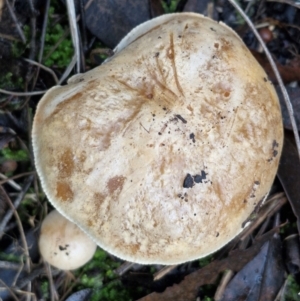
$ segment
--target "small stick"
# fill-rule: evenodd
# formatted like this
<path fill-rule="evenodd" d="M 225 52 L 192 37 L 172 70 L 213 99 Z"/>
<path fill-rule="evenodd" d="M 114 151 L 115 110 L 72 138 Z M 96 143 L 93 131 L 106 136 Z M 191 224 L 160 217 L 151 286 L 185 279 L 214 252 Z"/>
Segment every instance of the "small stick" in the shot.
<path fill-rule="evenodd" d="M 70 27 L 71 35 L 74 48 L 77 62 L 77 70 L 76 68 L 77 73 L 80 73 L 80 65 L 81 67 L 80 60 L 80 51 L 79 38 L 78 29 L 77 25 L 75 8 L 73 0 L 68 0 L 66 1 L 67 7 L 68 15 Z"/>
<path fill-rule="evenodd" d="M 166 266 L 164 267 L 153 275 L 153 280 L 156 281 L 162 278 L 167 274 L 176 268 L 179 265 L 172 265 L 170 266 Z"/>
<path fill-rule="evenodd" d="M 19 92 L 4 90 L 5 89 L 0 89 L 0 93 L 2 93 L 7 95 L 22 96 L 20 97 L 25 96 L 23 97 L 38 95 L 45 94 L 48 90 L 39 91 L 29 92 Z"/>
<path fill-rule="evenodd" d="M 45 66 L 38 62 L 36 62 L 30 59 L 23 59 L 27 62 L 33 65 L 35 65 L 44 70 L 50 73 L 54 79 L 54 80 L 56 84 L 58 83 L 58 79 L 54 71 L 51 69 Z"/>
<path fill-rule="evenodd" d="M 241 7 L 237 4 L 235 0 L 228 0 L 241 15 L 247 23 L 248 25 L 251 29 L 261 45 L 265 53 L 274 73 L 283 95 L 289 114 L 292 126 L 295 139 L 299 158 L 300 160 L 300 140 L 296 122 L 295 120 L 293 108 L 287 91 L 283 83 L 282 79 L 274 61 L 267 47 L 249 17 L 245 14 Z"/>
<path fill-rule="evenodd" d="M 18 20 L 14 12 L 12 7 L 11 6 L 11 5 L 8 0 L 5 0 L 7 7 L 12 18 L 15 24 L 17 30 L 23 43 L 25 44 L 26 42 L 26 38 L 22 29 L 19 24 Z"/>

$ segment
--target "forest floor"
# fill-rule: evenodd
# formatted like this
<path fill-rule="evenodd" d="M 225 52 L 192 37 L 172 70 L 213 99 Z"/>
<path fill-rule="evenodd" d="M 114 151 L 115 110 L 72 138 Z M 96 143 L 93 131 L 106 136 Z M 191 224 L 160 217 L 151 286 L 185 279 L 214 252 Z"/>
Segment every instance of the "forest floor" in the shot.
<path fill-rule="evenodd" d="M 300 223 L 300 165 L 298 151 L 294 140 L 290 118 L 277 79 L 252 30 L 233 6 L 225 0 L 210 1 L 184 0 L 136 0 L 97 1 L 79 0 L 75 1 L 78 30 L 79 51 L 77 57 L 73 44 L 74 32 L 70 25 L 76 18 L 67 10 L 66 1 L 52 0 L 0 0 L 0 300 L 6 301 L 11 300 L 100 300 L 104 301 L 121 300 L 159 301 L 260 300 L 295 301 L 300 299 L 300 243 L 299 239 Z M 230 243 L 216 253 L 205 258 L 174 266 L 132 264 L 121 260 L 98 248 L 92 260 L 82 267 L 73 271 L 62 271 L 51 266 L 41 258 L 38 248 L 39 231 L 44 218 L 53 208 L 42 190 L 35 168 L 31 140 L 31 130 L 37 104 L 47 90 L 58 84 L 65 85 L 68 78 L 79 72 L 83 73 L 99 65 L 109 56 L 122 37 L 136 25 L 165 13 L 190 11 L 204 14 L 217 21 L 222 21 L 236 31 L 263 67 L 279 93 L 285 131 L 285 144 L 278 173 L 267 200 L 261 208 L 251 216 L 252 224 Z M 300 2 L 289 0 L 241 1 L 239 3 L 251 20 L 272 55 L 289 95 L 294 111 L 295 125 L 300 128 Z"/>

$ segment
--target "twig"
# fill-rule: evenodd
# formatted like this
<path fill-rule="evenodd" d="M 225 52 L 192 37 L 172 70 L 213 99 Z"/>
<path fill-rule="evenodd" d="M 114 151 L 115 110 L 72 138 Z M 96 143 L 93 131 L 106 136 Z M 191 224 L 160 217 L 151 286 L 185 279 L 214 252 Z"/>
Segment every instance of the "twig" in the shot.
<path fill-rule="evenodd" d="M 11 218 L 15 211 L 15 208 L 17 208 L 23 199 L 25 195 L 31 184 L 33 176 L 30 176 L 25 182 L 23 189 L 20 193 L 18 197 L 16 199 L 12 208 L 6 212 L 6 213 L 0 224 L 0 241 L 2 237 L 3 236 L 6 225 Z M 7 201 L 8 205 L 11 202 L 9 197 L 6 193 L 2 186 L 0 186 L 2 193 Z"/>
<path fill-rule="evenodd" d="M 21 41 L 19 39 L 12 36 L 13 35 L 9 35 L 1 33 L 0 34 L 0 38 L 9 40 L 14 41 Z"/>
<path fill-rule="evenodd" d="M 23 226 L 17 211 L 16 210 L 17 206 L 15 201 L 15 206 L 12 202 L 7 194 L 5 192 L 5 197 L 6 201 L 10 207 L 10 211 L 14 214 L 16 221 L 17 222 L 23 246 L 25 257 L 25 267 L 27 272 L 30 273 L 31 268 L 30 265 L 30 258 L 29 251 L 24 231 Z M 30 186 L 33 178 L 32 176 L 28 178 L 27 182 L 24 186 L 24 190 L 19 194 L 23 197 L 19 199 L 23 199 L 23 198 Z M 29 293 L 31 290 L 31 283 L 27 283 L 27 289 Z M 27 300 L 31 300 L 30 295 L 27 295 Z"/>
<path fill-rule="evenodd" d="M 36 62 L 30 59 L 23 59 L 27 62 L 33 65 L 35 65 L 44 70 L 50 73 L 53 77 L 56 84 L 58 83 L 58 79 L 54 71 L 51 69 L 45 66 L 38 62 Z"/>
<path fill-rule="evenodd" d="M 222 297 L 228 284 L 232 278 L 234 274 L 232 270 L 225 270 L 223 274 L 217 289 L 215 293 L 214 298 L 215 301 L 219 301 L 222 300 Z"/>
<path fill-rule="evenodd" d="M 251 29 L 261 45 L 265 53 L 274 73 L 283 95 L 289 114 L 296 143 L 298 154 L 299 160 L 300 158 L 300 140 L 296 122 L 295 120 L 293 108 L 287 91 L 284 85 L 279 72 L 273 59 L 272 56 L 269 51 L 254 25 L 250 19 L 244 12 L 241 7 L 237 4 L 235 0 L 228 0 L 241 15 L 247 23 L 248 25 Z"/>
<path fill-rule="evenodd" d="M 41 36 L 40 39 L 40 48 L 38 57 L 38 61 L 41 62 L 43 57 L 44 47 L 45 43 L 45 39 L 47 28 L 48 19 L 48 15 L 50 4 L 50 0 L 46 0 L 46 2 L 44 10 L 44 19 Z"/>
<path fill-rule="evenodd" d="M 36 17 L 37 13 L 34 7 L 33 1 L 31 0 L 27 0 L 28 3 L 30 8 L 31 13 L 30 17 L 31 29 L 31 35 L 30 46 L 29 59 L 34 59 L 36 52 Z"/>
<path fill-rule="evenodd" d="M 129 270 L 134 264 L 134 263 L 126 261 L 127 262 L 124 262 L 121 266 L 114 270 L 115 274 L 118 274 L 116 275 L 121 276 Z"/>
<path fill-rule="evenodd" d="M 26 172 L 12 176 L 13 177 L 8 178 L 5 176 L 1 174 L 0 175 L 1 176 L 3 176 L 7 179 L 0 181 L 0 185 L 2 185 L 8 182 L 13 182 L 10 180 L 12 180 L 26 176 L 36 174 L 35 170 L 30 172 Z M 18 189 L 16 190 L 21 190 L 21 188 L 18 184 L 14 183 L 14 185 L 17 185 Z"/>
<path fill-rule="evenodd" d="M 17 297 L 11 289 L 7 286 L 5 282 L 3 282 L 3 281 L 0 277 L 0 284 L 2 284 L 2 286 L 6 288 L 7 292 L 8 290 L 9 292 L 13 298 L 14 300 L 19 301 L 18 297 Z"/>
<path fill-rule="evenodd" d="M 20 265 L 21 264 L 12 262 L 4 261 L 0 261 L 0 269 L 4 269 L 19 270 L 20 266 Z"/>
<path fill-rule="evenodd" d="M 17 30 L 23 43 L 25 44 L 26 42 L 26 38 L 22 29 L 19 24 L 18 20 L 11 5 L 8 0 L 5 0 L 6 2 L 7 7 L 12 18 L 15 24 Z"/>
<path fill-rule="evenodd" d="M 153 280 L 156 281 L 160 279 L 170 272 L 174 270 L 174 269 L 178 267 L 178 265 L 173 265 L 169 266 L 166 266 L 164 267 L 153 275 Z"/>
<path fill-rule="evenodd" d="M 42 31 L 40 39 L 39 51 L 38 58 L 38 62 L 41 63 L 43 57 L 45 41 L 46 31 L 47 29 L 48 15 L 50 4 L 50 0 L 47 0 L 45 6 L 44 11 L 44 15 Z M 35 87 L 40 73 L 40 68 L 37 68 L 37 69 L 34 76 L 33 81 L 32 87 Z M 33 88 L 32 90 L 34 90 Z"/>
<path fill-rule="evenodd" d="M 27 299 L 27 300 L 31 300 L 31 296 L 32 297 L 34 301 L 38 300 L 37 299 L 35 293 L 34 293 L 27 291 L 14 289 L 14 291 L 20 295 L 26 295 Z M 19 301 L 21 300 L 19 299 L 18 299 Z"/>
<path fill-rule="evenodd" d="M 80 65 L 81 67 L 80 60 L 80 52 L 79 37 L 76 19 L 76 14 L 75 10 L 74 1 L 72 0 L 68 0 L 66 1 L 67 7 L 68 15 L 70 27 L 71 35 L 75 53 L 77 62 L 77 73 L 80 73 Z"/>
<path fill-rule="evenodd" d="M 268 216 L 271 216 L 283 206 L 287 201 L 287 200 L 284 193 L 278 193 L 268 199 L 266 203 L 261 207 L 257 218 L 238 236 L 239 240 L 243 240 L 249 235 L 259 226 L 266 220 Z"/>
<path fill-rule="evenodd" d="M 10 179 L 6 176 L 4 174 L 0 173 L 0 179 L 3 179 L 3 181 L 0 181 L 0 185 L 4 183 L 8 183 L 10 186 L 19 191 L 23 190 L 22 189 L 20 185 L 16 183 L 11 179 Z"/>
<path fill-rule="evenodd" d="M 14 288 L 18 289 L 22 289 L 30 282 L 31 282 L 42 275 L 47 275 L 48 271 L 45 272 L 45 270 L 44 266 L 43 266 L 36 268 L 31 271 L 30 274 L 27 275 L 18 281 L 16 287 Z M 51 269 L 51 267 L 47 264 L 51 272 L 52 277 L 53 276 L 57 276 L 61 271 L 57 269 Z"/>
<path fill-rule="evenodd" d="M 82 35 L 82 40 L 83 50 L 84 54 L 86 52 L 88 48 L 87 47 L 87 40 L 86 29 L 86 25 L 85 10 L 83 0 L 81 0 L 79 1 L 80 5 L 80 13 L 81 17 Z"/>
<path fill-rule="evenodd" d="M 0 93 L 6 94 L 6 95 L 23 96 L 25 97 L 30 96 L 45 94 L 47 91 L 48 90 L 41 91 L 25 92 L 20 92 L 10 91 L 2 89 L 0 89 Z"/>
<path fill-rule="evenodd" d="M 50 301 L 54 301 L 59 299 L 55 286 L 53 282 L 53 272 L 49 264 L 45 262 L 46 270 L 48 276 L 50 289 Z"/>
<path fill-rule="evenodd" d="M 68 66 L 59 80 L 58 84 L 61 84 L 69 75 L 73 69 L 76 63 L 77 59 L 76 54 L 74 54 L 71 61 Z"/>

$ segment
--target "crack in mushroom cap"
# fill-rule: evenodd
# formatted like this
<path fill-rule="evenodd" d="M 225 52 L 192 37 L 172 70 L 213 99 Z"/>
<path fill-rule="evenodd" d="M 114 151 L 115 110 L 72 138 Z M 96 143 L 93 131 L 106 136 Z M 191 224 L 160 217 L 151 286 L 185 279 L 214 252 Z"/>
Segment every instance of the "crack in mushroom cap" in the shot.
<path fill-rule="evenodd" d="M 183 13 L 163 16 L 146 22 L 135 29 L 117 46 L 115 55 L 104 64 L 84 74 L 74 76 L 67 86 L 51 88 L 39 103 L 33 125 L 33 145 L 37 169 L 44 190 L 52 204 L 63 214 L 77 224 L 93 238 L 100 247 L 123 259 L 138 263 L 176 264 L 206 256 L 225 245 L 243 229 L 243 224 L 260 200 L 268 193 L 276 173 L 283 141 L 283 131 L 279 102 L 271 82 L 236 33 L 226 26 L 198 14 Z"/>

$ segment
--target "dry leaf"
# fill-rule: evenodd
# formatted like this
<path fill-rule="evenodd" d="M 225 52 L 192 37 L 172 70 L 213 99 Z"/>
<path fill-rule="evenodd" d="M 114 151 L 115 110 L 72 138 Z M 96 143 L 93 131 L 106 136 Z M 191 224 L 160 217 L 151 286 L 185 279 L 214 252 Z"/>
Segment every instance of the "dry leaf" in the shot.
<path fill-rule="evenodd" d="M 278 238 L 274 238 L 264 244 L 260 251 L 248 264 L 244 266 L 242 270 L 235 275 L 228 285 L 221 300 L 224 301 L 230 300 L 249 301 L 272 301 L 274 300 L 284 281 L 284 268 L 281 255 L 281 243 Z"/>
<path fill-rule="evenodd" d="M 217 280 L 219 273 L 227 269 L 229 269 L 237 272 L 245 266 L 252 258 L 258 254 L 263 244 L 267 241 L 271 239 L 275 231 L 270 231 L 262 236 L 255 242 L 253 246 L 245 250 L 235 250 L 226 258 L 222 260 L 216 260 L 203 268 L 192 273 L 186 276 L 183 281 L 178 284 L 174 284 L 172 287 L 168 287 L 163 293 L 152 293 L 138 300 L 139 301 L 195 301 L 199 287 L 206 284 L 213 284 Z"/>
<path fill-rule="evenodd" d="M 297 149 L 295 145 L 293 135 L 288 132 L 285 133 L 284 144 L 281 159 L 279 166 L 278 173 L 278 177 L 284 189 L 288 199 L 290 203 L 294 213 L 297 218 L 297 223 L 298 231 L 300 231 L 300 197 L 299 199 L 300 191 L 300 174 L 299 172 L 300 168 L 300 164 Z"/>
<path fill-rule="evenodd" d="M 291 87 L 287 87 L 287 91 L 290 97 L 291 102 L 293 107 L 294 115 L 298 129 L 300 128 L 300 88 L 298 87 L 293 88 Z M 276 90 L 279 97 L 281 107 L 282 115 L 284 126 L 287 129 L 292 129 L 292 127 L 290 119 L 286 105 L 280 89 L 279 87 L 276 87 Z"/>
<path fill-rule="evenodd" d="M 285 262 L 287 269 L 290 274 L 295 274 L 299 273 L 300 269 L 300 247 L 299 236 L 298 234 L 294 234 L 285 238 L 284 242 L 285 248 Z"/>
<path fill-rule="evenodd" d="M 89 30 L 107 46 L 113 48 L 114 48 L 119 41 L 132 29 L 136 26 L 148 20 L 153 17 L 151 13 L 155 14 L 155 17 L 162 10 L 161 3 L 157 1 L 152 0 L 150 4 L 148 0 L 142 0 L 138 1 L 132 0 L 117 0 L 113 1 L 107 0 L 96 0 L 92 1 L 84 0 L 90 3 L 85 13 L 86 15 L 86 24 Z"/>
<path fill-rule="evenodd" d="M 276 61 L 276 65 L 284 83 L 289 83 L 295 81 L 299 81 L 300 79 L 300 64 L 294 61 L 287 65 L 282 65 Z M 253 55 L 263 68 L 267 74 L 270 80 L 275 84 L 277 84 L 277 80 L 271 67 L 270 64 L 265 55 L 254 50 L 250 50 Z"/>

